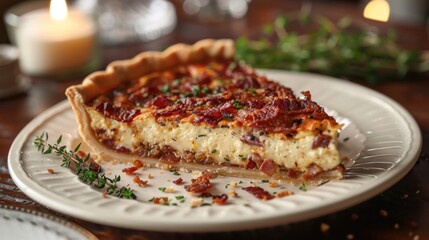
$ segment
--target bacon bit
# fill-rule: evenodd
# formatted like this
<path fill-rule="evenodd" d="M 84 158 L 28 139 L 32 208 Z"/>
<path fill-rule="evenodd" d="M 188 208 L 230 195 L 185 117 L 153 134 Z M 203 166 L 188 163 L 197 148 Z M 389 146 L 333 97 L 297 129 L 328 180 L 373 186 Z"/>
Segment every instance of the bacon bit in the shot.
<path fill-rule="evenodd" d="M 278 116 L 280 112 L 280 108 L 275 106 L 269 105 L 267 106 L 265 106 L 261 109 L 260 109 L 253 111 L 246 116 L 246 120 L 250 121 L 251 122 L 253 126 L 257 126 L 259 122 L 260 123 L 264 123 L 269 121 L 273 119 Z"/>
<path fill-rule="evenodd" d="M 288 168 L 290 169 L 287 169 L 287 173 L 288 177 L 293 178 L 297 178 L 298 175 L 296 171 L 292 169 Z"/>
<path fill-rule="evenodd" d="M 181 178 L 179 178 L 171 182 L 175 183 L 173 184 L 179 185 L 183 183 L 183 179 Z"/>
<path fill-rule="evenodd" d="M 157 96 L 154 100 L 152 104 L 155 108 L 161 109 L 166 108 L 166 107 L 171 105 L 172 103 L 169 99 L 163 96 Z"/>
<path fill-rule="evenodd" d="M 262 147 L 263 145 L 261 141 L 260 141 L 258 137 L 255 136 L 251 133 L 249 132 L 241 136 L 240 140 L 244 143 L 251 145 L 256 146 Z"/>
<path fill-rule="evenodd" d="M 280 198 L 292 195 L 295 193 L 288 191 L 282 191 L 275 194 L 276 199 L 277 198 Z"/>
<path fill-rule="evenodd" d="M 264 107 L 266 104 L 267 106 L 267 102 L 266 102 L 262 100 L 256 100 L 252 99 L 247 102 L 250 108 L 253 109 L 260 109 Z"/>
<path fill-rule="evenodd" d="M 266 159 L 262 164 L 259 169 L 266 174 L 266 175 L 271 176 L 275 173 L 278 172 L 278 167 L 275 163 L 274 161 Z"/>
<path fill-rule="evenodd" d="M 141 180 L 139 176 L 137 175 L 135 175 L 133 179 L 133 182 L 142 187 L 145 186 L 149 185 L 148 184 L 148 181 L 145 181 Z"/>
<path fill-rule="evenodd" d="M 154 177 L 149 173 L 148 172 L 147 177 L 148 179 L 152 179 Z"/>
<path fill-rule="evenodd" d="M 136 167 L 128 167 L 130 168 L 126 168 L 122 169 L 122 172 L 128 175 L 135 174 L 133 173 L 139 169 Z"/>
<path fill-rule="evenodd" d="M 168 197 L 154 197 L 153 199 L 153 203 L 158 204 L 164 204 L 168 202 Z"/>
<path fill-rule="evenodd" d="M 133 162 L 133 166 L 137 168 L 141 168 L 144 167 L 144 163 L 140 160 L 136 160 Z"/>
<path fill-rule="evenodd" d="M 320 166 L 314 163 L 313 163 L 309 166 L 307 167 L 307 171 L 303 174 L 302 178 L 305 180 L 309 180 L 313 179 L 324 171 Z"/>
<path fill-rule="evenodd" d="M 55 173 L 54 169 L 49 168 L 48 170 L 47 168 L 48 173 L 52 174 L 56 174 Z"/>
<path fill-rule="evenodd" d="M 106 191 L 102 193 L 103 198 L 107 198 L 108 197 L 108 193 Z"/>
<path fill-rule="evenodd" d="M 201 174 L 201 176 L 203 176 L 209 179 L 212 179 L 218 177 L 218 174 L 214 172 L 208 170 L 204 170 Z"/>
<path fill-rule="evenodd" d="M 212 185 L 209 180 L 209 178 L 204 175 L 203 175 L 195 179 L 191 179 L 192 183 L 190 185 L 186 185 L 185 187 L 186 191 L 197 194 L 201 193 L 205 193 L 209 191 L 211 189 Z"/>
<path fill-rule="evenodd" d="M 303 94 L 306 100 L 311 101 L 311 95 L 310 91 L 302 91 L 301 93 Z"/>
<path fill-rule="evenodd" d="M 218 205 L 225 205 L 228 199 L 228 196 L 225 194 L 220 194 L 222 195 L 217 195 L 212 197 L 212 203 Z"/>
<path fill-rule="evenodd" d="M 253 161 L 252 160 L 248 160 L 248 161 L 245 168 L 248 169 L 255 169 L 257 168 L 257 164 Z"/>
<path fill-rule="evenodd" d="M 120 147 L 116 147 L 115 150 L 120 153 L 130 153 L 131 151 L 131 150 L 125 147 L 121 146 Z"/>
<path fill-rule="evenodd" d="M 271 194 L 263 189 L 264 188 L 258 187 L 254 187 L 250 186 L 250 187 L 241 188 L 244 190 L 252 194 L 257 198 L 261 200 L 269 200 L 274 198 Z"/>
<path fill-rule="evenodd" d="M 328 135 L 324 134 L 318 134 L 312 144 L 312 149 L 315 149 L 320 147 L 324 148 L 327 148 L 332 139 L 332 137 Z"/>
<path fill-rule="evenodd" d="M 99 105 L 94 108 L 104 116 L 121 122 L 128 123 L 132 122 L 134 118 L 140 114 L 140 110 L 138 109 L 129 109 L 122 107 L 117 107 L 108 102 L 104 102 L 99 104 Z"/>
<path fill-rule="evenodd" d="M 164 148 L 163 151 L 161 158 L 159 160 L 160 162 L 170 164 L 174 164 L 179 162 L 180 161 L 180 157 L 176 155 L 175 151 L 171 148 L 167 147 L 169 148 Z"/>
<path fill-rule="evenodd" d="M 258 169 L 261 166 L 264 160 L 260 155 L 256 153 L 252 153 L 250 157 L 250 160 L 254 162 L 255 162 L 255 163 Z"/>

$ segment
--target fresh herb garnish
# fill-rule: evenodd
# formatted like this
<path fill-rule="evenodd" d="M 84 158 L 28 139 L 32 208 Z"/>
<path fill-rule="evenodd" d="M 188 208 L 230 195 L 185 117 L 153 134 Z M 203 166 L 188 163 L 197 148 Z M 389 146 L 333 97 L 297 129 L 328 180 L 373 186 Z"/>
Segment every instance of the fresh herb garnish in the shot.
<path fill-rule="evenodd" d="M 208 87 L 204 87 L 201 91 L 202 93 L 207 94 L 211 91 L 210 90 Z"/>
<path fill-rule="evenodd" d="M 170 169 L 169 171 L 173 173 L 173 175 L 177 175 L 175 176 L 182 175 L 175 169 Z"/>
<path fill-rule="evenodd" d="M 181 203 L 185 202 L 185 197 L 182 195 L 178 196 L 175 196 L 176 200 L 180 202 Z"/>
<path fill-rule="evenodd" d="M 223 118 L 228 119 L 232 119 L 233 118 L 233 114 L 227 113 L 229 114 L 223 114 Z"/>
<path fill-rule="evenodd" d="M 47 132 L 43 132 L 40 136 L 37 136 L 33 142 L 38 151 L 45 155 L 52 154 L 63 157 L 61 166 L 69 168 L 75 171 L 80 180 L 89 185 L 99 189 L 104 189 L 107 194 L 121 198 L 132 199 L 136 199 L 137 197 L 134 190 L 128 187 L 119 187 L 118 183 L 121 179 L 119 175 L 112 178 L 107 177 L 102 171 L 100 166 L 92 161 L 89 153 L 83 157 L 79 156 L 79 151 L 81 144 L 79 144 L 72 150 L 68 150 L 65 145 L 60 145 L 62 140 L 62 135 L 58 138 L 54 144 L 47 143 L 49 138 Z"/>
<path fill-rule="evenodd" d="M 235 99 L 233 101 L 233 107 L 236 109 L 240 109 L 244 107 L 240 102 Z"/>
<path fill-rule="evenodd" d="M 198 97 L 199 96 L 201 91 L 199 85 L 193 85 L 191 89 L 192 93 L 192 94 L 194 97 Z"/>
<path fill-rule="evenodd" d="M 163 192 L 164 192 L 166 191 L 166 187 L 160 187 L 157 189 Z"/>
<path fill-rule="evenodd" d="M 245 37 L 239 38 L 236 42 L 236 54 L 238 58 L 251 65 L 258 68 L 266 68 L 283 69 L 297 71 L 317 72 L 323 74 L 341 77 L 355 77 L 373 83 L 378 83 L 391 78 L 402 78 L 409 73 L 423 73 L 429 71 L 429 60 L 425 57 L 427 53 L 402 49 L 396 42 L 396 32 L 390 31 L 383 36 L 372 28 L 363 28 L 348 18 L 341 19 L 337 22 L 333 22 L 326 17 L 311 15 L 310 6 L 305 4 L 300 12 L 292 12 L 276 18 L 273 23 L 267 24 L 263 29 L 264 34 L 260 39 L 252 40 Z M 316 30 L 296 32 L 289 28 L 299 24 L 301 29 L 312 29 L 317 24 Z"/>
<path fill-rule="evenodd" d="M 170 85 L 166 84 L 168 85 L 163 85 L 165 86 L 161 87 L 160 91 L 164 94 L 167 94 L 170 90 Z"/>
<path fill-rule="evenodd" d="M 307 188 L 307 184 L 305 181 L 304 184 L 303 182 L 299 188 L 299 190 L 304 191 L 304 192 L 308 190 Z"/>
<path fill-rule="evenodd" d="M 257 93 L 256 89 L 252 88 L 248 88 L 250 89 L 247 89 L 247 91 L 253 94 L 256 94 Z"/>

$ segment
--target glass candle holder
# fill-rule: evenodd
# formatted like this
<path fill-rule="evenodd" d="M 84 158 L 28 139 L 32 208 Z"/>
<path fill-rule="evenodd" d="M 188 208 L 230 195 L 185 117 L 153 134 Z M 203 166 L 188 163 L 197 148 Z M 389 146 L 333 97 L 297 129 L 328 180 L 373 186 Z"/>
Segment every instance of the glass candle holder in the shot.
<path fill-rule="evenodd" d="M 78 9 L 72 7 L 68 9 L 62 19 L 56 19 L 51 15 L 46 2 L 30 2 L 32 1 L 19 4 L 9 9 L 5 15 L 5 20 L 11 42 L 17 46 L 20 56 L 19 66 L 24 74 L 32 76 L 39 76 L 70 77 L 85 74 L 93 71 L 100 66 L 100 58 L 97 33 L 97 26 L 91 17 Z"/>

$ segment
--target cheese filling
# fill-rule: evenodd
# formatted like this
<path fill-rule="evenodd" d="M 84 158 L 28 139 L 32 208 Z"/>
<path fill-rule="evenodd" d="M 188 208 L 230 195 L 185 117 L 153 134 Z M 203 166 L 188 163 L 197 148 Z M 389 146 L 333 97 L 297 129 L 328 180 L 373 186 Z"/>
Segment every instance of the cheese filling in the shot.
<path fill-rule="evenodd" d="M 107 118 L 94 109 L 87 108 L 91 121 L 91 128 L 96 132 L 103 132 L 102 136 L 113 142 L 113 148 L 127 149 L 131 155 L 143 143 L 148 143 L 160 146 L 170 146 L 179 156 L 183 156 L 189 151 L 210 157 L 215 163 L 236 165 L 245 167 L 251 155 L 256 154 L 265 159 L 271 160 L 280 167 L 304 172 L 313 162 L 326 171 L 334 168 L 341 162 L 336 148 L 337 132 L 328 128 L 319 133 L 332 137 L 328 145 L 314 148 L 316 137 L 313 133 L 302 133 L 290 138 L 285 138 L 283 134 L 275 133 L 266 134 L 262 131 L 252 130 L 245 127 L 238 127 L 230 128 L 197 126 L 188 122 L 178 122 L 168 121 L 160 125 L 150 113 L 144 113 L 135 118 L 131 123 L 126 123 Z M 242 140 L 243 136 L 250 133 L 262 144 L 257 145 L 247 143 Z"/>

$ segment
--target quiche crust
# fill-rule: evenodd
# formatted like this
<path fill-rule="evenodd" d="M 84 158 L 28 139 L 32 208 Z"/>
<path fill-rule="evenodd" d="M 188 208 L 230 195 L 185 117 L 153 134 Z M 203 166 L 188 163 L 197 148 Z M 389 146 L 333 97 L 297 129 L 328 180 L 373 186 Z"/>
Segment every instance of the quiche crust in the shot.
<path fill-rule="evenodd" d="M 176 44 L 161 52 L 144 52 L 129 60 L 117 61 L 110 64 L 105 71 L 96 72 L 85 78 L 81 84 L 70 87 L 65 91 L 79 124 L 79 132 L 83 140 L 96 154 L 99 160 L 130 162 L 140 158 L 149 166 L 188 171 L 209 169 L 223 175 L 263 179 L 281 179 L 296 183 L 306 182 L 312 184 L 319 184 L 329 180 L 342 178 L 343 169 L 337 147 L 338 133 L 341 127 L 333 118 L 317 119 L 310 117 L 301 120 L 295 134 L 290 136 L 282 133 L 270 132 L 255 128 L 245 122 L 240 124 L 236 121 L 222 120 L 213 125 L 201 124 L 195 126 L 195 115 L 190 115 L 177 122 L 177 116 L 156 118 L 149 108 L 139 108 L 139 114 L 130 121 L 123 121 L 106 117 L 96 108 L 87 104 L 101 96 L 109 93 L 122 86 L 131 79 L 139 79 L 139 83 L 143 86 L 156 80 L 158 74 L 184 65 L 206 63 L 210 61 L 234 61 L 234 45 L 232 40 L 216 40 L 206 39 L 192 45 Z M 173 155 L 173 161 L 164 156 Z M 256 135 L 259 142 L 252 141 Z"/>

